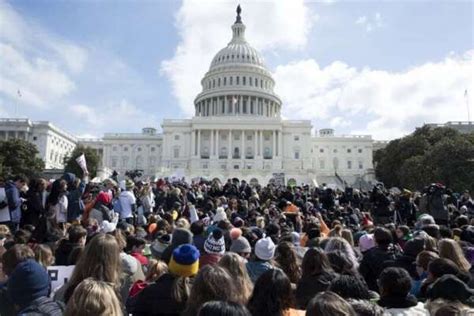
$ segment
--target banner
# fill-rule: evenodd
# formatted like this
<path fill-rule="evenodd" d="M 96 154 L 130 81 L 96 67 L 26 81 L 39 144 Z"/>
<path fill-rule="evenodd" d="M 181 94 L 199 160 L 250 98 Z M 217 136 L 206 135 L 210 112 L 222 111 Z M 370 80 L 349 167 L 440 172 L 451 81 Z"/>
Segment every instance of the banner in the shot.
<path fill-rule="evenodd" d="M 84 173 L 88 173 L 86 159 L 84 154 L 81 154 L 80 156 L 76 158 L 76 161 L 83 171 Z"/>
<path fill-rule="evenodd" d="M 67 282 L 71 276 L 75 266 L 73 265 L 69 265 L 71 266 L 51 266 L 47 268 L 49 276 L 50 276 L 51 280 L 51 289 L 54 290 L 60 287 L 66 283 L 68 283 Z"/>
<path fill-rule="evenodd" d="M 277 186 L 285 186 L 285 173 L 273 173 L 274 184 Z"/>

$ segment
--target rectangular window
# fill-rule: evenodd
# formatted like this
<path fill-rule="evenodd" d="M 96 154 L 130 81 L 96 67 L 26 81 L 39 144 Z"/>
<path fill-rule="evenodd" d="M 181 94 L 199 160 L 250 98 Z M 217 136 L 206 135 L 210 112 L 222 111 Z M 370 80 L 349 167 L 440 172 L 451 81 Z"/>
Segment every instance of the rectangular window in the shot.
<path fill-rule="evenodd" d="M 351 153 L 351 149 L 349 149 L 351 148 L 347 149 L 347 153 Z"/>
<path fill-rule="evenodd" d="M 358 149 L 358 153 L 362 153 L 362 149 Z"/>
<path fill-rule="evenodd" d="M 247 141 L 251 141 L 252 139 L 252 135 L 247 135 Z"/>
<path fill-rule="evenodd" d="M 348 160 L 350 161 L 347 161 L 347 169 L 352 169 L 352 161 Z"/>
<path fill-rule="evenodd" d="M 243 80 L 242 84 L 245 85 L 246 85 L 246 77 L 243 77 L 242 82 Z"/>
<path fill-rule="evenodd" d="M 324 149 L 320 149 L 319 151 L 320 153 L 324 153 Z"/>
<path fill-rule="evenodd" d="M 179 140 L 180 138 L 180 136 L 179 135 L 175 135 L 174 138 L 174 140 Z"/>
<path fill-rule="evenodd" d="M 319 165 L 320 163 L 320 169 L 324 169 L 325 167 L 325 161 L 324 160 L 320 160 Z"/>
<path fill-rule="evenodd" d="M 249 76 L 249 85 L 252 86 L 253 85 L 252 80 L 251 76 L 250 78 Z"/>
<path fill-rule="evenodd" d="M 294 157 L 295 159 L 299 159 L 300 158 L 300 154 L 299 151 L 295 151 L 294 153 Z"/>
<path fill-rule="evenodd" d="M 179 158 L 179 148 L 174 148 L 174 156 L 173 154 L 174 158 Z"/>
<path fill-rule="evenodd" d="M 299 136 L 294 136 L 294 141 L 299 141 Z"/>
<path fill-rule="evenodd" d="M 361 161 L 359 161 L 359 169 L 363 169 L 363 162 Z"/>
<path fill-rule="evenodd" d="M 225 76 L 223 80 L 223 84 L 225 87 L 227 83 L 227 79 Z"/>
<path fill-rule="evenodd" d="M 239 85 L 240 83 L 239 84 L 240 79 L 239 81 L 240 77 L 238 75 L 236 78 L 236 84 Z"/>
<path fill-rule="evenodd" d="M 231 76 L 229 81 L 231 82 L 228 84 L 232 85 L 233 83 L 233 77 Z"/>

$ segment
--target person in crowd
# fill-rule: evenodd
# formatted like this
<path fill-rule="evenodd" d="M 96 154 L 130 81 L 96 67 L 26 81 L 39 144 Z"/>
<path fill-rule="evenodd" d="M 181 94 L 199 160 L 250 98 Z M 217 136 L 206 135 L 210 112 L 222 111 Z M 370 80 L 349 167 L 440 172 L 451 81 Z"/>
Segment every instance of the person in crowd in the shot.
<path fill-rule="evenodd" d="M 325 291 L 318 294 L 309 302 L 306 311 L 306 316 L 355 316 L 357 315 L 352 306 L 337 294 L 329 291 Z"/>
<path fill-rule="evenodd" d="M 89 213 L 89 219 L 95 219 L 100 227 L 104 221 L 112 222 L 113 218 L 113 212 L 109 207 L 112 201 L 111 196 L 106 192 L 99 192 L 97 196 L 93 207 Z"/>
<path fill-rule="evenodd" d="M 272 269 L 263 273 L 256 281 L 253 292 L 248 303 L 248 308 L 253 316 L 261 315 L 262 316 L 291 316 L 304 315 L 303 311 L 295 309 L 295 302 L 290 280 L 282 270 L 278 269 Z"/>
<path fill-rule="evenodd" d="M 45 212 L 46 200 L 46 180 L 39 178 L 37 179 L 32 179 L 29 184 L 29 188 L 26 194 L 26 198 L 25 207 L 22 212 L 21 225 L 32 225 L 36 228 L 38 226 L 40 217 L 44 216 Z"/>
<path fill-rule="evenodd" d="M 445 238 L 440 240 L 438 244 L 439 254 L 440 258 L 444 258 L 449 259 L 455 263 L 461 271 L 468 274 L 472 273 L 474 277 L 474 271 L 471 272 L 471 265 L 468 260 L 467 260 L 459 243 L 452 239 Z"/>
<path fill-rule="evenodd" d="M 277 267 L 283 270 L 290 279 L 291 283 L 296 284 L 299 280 L 301 276 L 301 272 L 300 265 L 295 248 L 292 243 L 288 242 L 280 242 L 276 248 L 275 257 L 275 262 Z"/>
<path fill-rule="evenodd" d="M 186 307 L 183 313 L 183 316 L 194 316 L 204 303 L 215 300 L 230 301 L 244 305 L 245 303 L 241 298 L 235 295 L 237 288 L 232 277 L 227 271 L 227 270 L 217 265 L 207 265 L 201 269 L 194 280 Z"/>
<path fill-rule="evenodd" d="M 104 281 L 93 279 L 95 278 L 85 278 L 76 288 L 66 307 L 64 316 L 79 316 L 86 315 L 109 316 L 122 316 L 123 314 L 120 301 L 115 291 L 113 286 Z"/>
<path fill-rule="evenodd" d="M 67 181 L 59 179 L 53 182 L 52 186 L 51 191 L 47 199 L 47 203 L 46 205 L 48 217 L 54 218 L 54 223 L 60 226 L 62 229 L 67 221 L 68 200 L 67 189 Z"/>
<path fill-rule="evenodd" d="M 35 255 L 35 260 L 39 263 L 45 268 L 46 268 L 54 264 L 55 260 L 55 258 L 51 249 L 51 247 L 45 244 L 40 244 L 35 247 L 34 251 Z"/>
<path fill-rule="evenodd" d="M 6 198 L 10 215 L 10 222 L 8 222 L 11 231 L 14 232 L 19 229 L 21 218 L 21 212 L 22 200 L 20 196 L 20 193 L 25 187 L 28 183 L 28 179 L 22 175 L 14 176 L 12 180 L 7 181 L 5 188 Z"/>
<path fill-rule="evenodd" d="M 426 306 L 431 312 L 437 300 L 442 300 L 446 303 L 453 303 L 465 311 L 474 310 L 474 289 L 469 288 L 469 286 L 461 280 L 455 276 L 450 274 L 447 274 L 437 279 L 430 288 L 427 293 L 428 299 Z"/>
<path fill-rule="evenodd" d="M 418 316 L 428 316 L 428 311 L 424 308 L 423 303 L 417 301 L 417 300 L 413 295 L 409 294 L 411 287 L 411 278 L 407 271 L 401 268 L 390 267 L 383 270 L 380 275 L 378 281 L 380 293 L 380 300 L 378 301 L 378 305 L 382 306 L 388 314 L 393 316 L 397 315 Z"/>
<path fill-rule="evenodd" d="M 352 246 L 344 239 L 340 237 L 333 237 L 328 239 L 324 249 L 326 253 L 337 251 L 341 252 L 346 259 L 350 262 L 354 273 L 359 269 L 359 263 L 356 254 Z"/>
<path fill-rule="evenodd" d="M 247 302 L 251 294 L 253 289 L 253 285 L 247 272 L 245 264 L 244 259 L 237 254 L 229 252 L 225 254 L 219 261 L 218 265 L 226 269 L 234 280 L 237 288 L 236 296 L 240 296 L 239 301 Z"/>
<path fill-rule="evenodd" d="M 394 248 L 392 242 L 392 234 L 388 229 L 379 227 L 374 230 L 374 238 L 376 246 L 365 253 L 361 262 L 359 271 L 364 278 L 371 291 L 378 291 L 377 280 L 385 265 L 385 262 L 391 260 L 395 260 L 397 256 L 396 250 Z"/>
<path fill-rule="evenodd" d="M 133 257 L 138 260 L 138 261 L 141 265 L 144 272 L 147 273 L 148 259 L 143 253 L 146 245 L 146 240 L 142 238 L 140 238 L 132 235 L 127 237 L 126 241 L 127 245 L 125 251 L 131 255 Z"/>
<path fill-rule="evenodd" d="M 213 265 L 217 264 L 224 254 L 225 252 L 225 242 L 223 234 L 221 229 L 217 228 L 212 231 L 212 232 L 205 241 L 204 246 L 204 252 L 200 258 L 200 266 L 201 268 L 207 265 Z"/>
<path fill-rule="evenodd" d="M 87 230 L 80 225 L 72 225 L 68 230 L 68 238 L 60 241 L 58 245 L 57 249 L 55 253 L 55 261 L 56 265 L 72 265 L 73 259 L 72 261 L 70 257 L 73 252 L 77 251 L 76 248 L 84 248 L 86 243 L 87 234 Z"/>
<path fill-rule="evenodd" d="M 115 205 L 114 203 L 114 210 L 119 212 L 119 217 L 121 221 L 124 221 L 130 224 L 133 224 L 134 216 L 136 209 L 136 198 L 133 192 L 134 186 L 134 182 L 130 180 L 125 180 L 125 190 L 122 191 L 119 196 Z M 116 207 L 117 204 L 121 207 Z"/>
<path fill-rule="evenodd" d="M 64 304 L 55 301 L 49 298 L 50 290 L 50 279 L 48 273 L 45 268 L 38 263 L 33 259 L 27 259 L 17 264 L 9 276 L 7 287 L 7 293 L 18 315 L 40 315 L 59 316 L 63 315 L 64 308 Z"/>
<path fill-rule="evenodd" d="M 84 180 L 77 178 L 74 174 L 70 173 L 65 173 L 62 178 L 66 181 L 67 185 L 68 194 L 67 195 L 68 202 L 67 209 L 67 222 L 79 221 L 79 220 L 84 212 L 85 206 L 82 198 L 86 188 L 86 183 L 85 179 L 88 175 L 84 173 Z"/>
<path fill-rule="evenodd" d="M 202 305 L 197 315 L 198 316 L 252 316 L 246 307 L 239 304 L 233 302 L 219 301 L 209 301 Z"/>
<path fill-rule="evenodd" d="M 154 315 L 158 316 L 163 315 L 176 316 L 180 315 L 183 311 L 190 294 L 191 286 L 191 279 L 198 273 L 199 267 L 199 252 L 196 247 L 190 244 L 183 244 L 174 249 L 168 268 L 169 272 L 165 273 L 154 282 L 141 291 L 137 296 L 135 302 L 128 302 L 127 311 L 135 316 L 148 315 Z"/>
<path fill-rule="evenodd" d="M 254 284 L 260 276 L 262 274 L 268 270 L 274 269 L 274 265 L 272 264 L 272 260 L 274 256 L 275 250 L 275 245 L 270 237 L 266 237 L 261 239 L 257 241 L 255 245 L 254 258 L 252 261 L 247 262 L 246 267 L 249 275 L 251 279 Z"/>
<path fill-rule="evenodd" d="M 350 299 L 346 302 L 348 302 L 354 310 L 356 315 L 359 316 L 386 316 L 383 308 L 382 307 L 367 300 L 362 300 Z"/>
<path fill-rule="evenodd" d="M 96 234 L 90 241 L 85 248 L 77 263 L 69 280 L 64 287 L 62 300 L 67 304 L 77 286 L 86 278 L 92 278 L 110 283 L 116 291 L 123 293 L 124 291 L 121 287 L 121 281 L 122 273 L 120 257 L 120 249 L 115 237 L 107 234 Z M 122 298 L 128 296 L 128 288 L 125 288 L 126 294 L 122 294 Z M 60 293 L 57 293 L 59 298 Z"/>
<path fill-rule="evenodd" d="M 229 251 L 232 252 L 236 253 L 246 262 L 247 262 L 252 250 L 251 246 L 247 238 L 240 236 L 232 241 Z"/>
<path fill-rule="evenodd" d="M 390 266 L 403 268 L 408 271 L 411 277 L 415 280 L 419 278 L 416 268 L 415 262 L 417 255 L 425 249 L 425 240 L 421 238 L 411 239 L 406 241 L 404 245 L 404 249 L 403 253 L 398 256 L 393 260 L 387 260 L 384 264 L 385 268 L 386 267 Z"/>
<path fill-rule="evenodd" d="M 171 243 L 163 252 L 161 256 L 161 258 L 164 262 L 168 263 L 170 261 L 172 253 L 173 253 L 174 249 L 183 244 L 192 244 L 193 241 L 192 234 L 189 230 L 182 228 L 177 228 L 175 229 L 174 229 L 172 234 Z"/>
<path fill-rule="evenodd" d="M 197 247 L 200 252 L 200 253 L 204 253 L 204 245 L 206 240 L 203 221 L 199 220 L 194 222 L 193 222 L 190 227 L 190 231 L 192 232 L 193 236 L 193 244 Z"/>
<path fill-rule="evenodd" d="M 346 300 L 350 299 L 361 300 L 370 300 L 378 297 L 378 295 L 373 292 L 369 290 L 367 285 L 363 279 L 350 275 L 340 275 L 332 280 L 328 290 L 337 294 Z"/>
<path fill-rule="evenodd" d="M 430 251 L 423 251 L 418 254 L 415 264 L 416 266 L 416 270 L 418 277 L 413 280 L 412 288 L 410 293 L 417 297 L 419 297 L 421 286 L 428 276 L 428 266 L 430 262 L 438 258 L 439 258 L 438 254 Z"/>
<path fill-rule="evenodd" d="M 140 199 L 141 205 L 143 209 L 143 216 L 146 218 L 152 213 L 155 207 L 155 197 L 153 193 L 151 185 L 147 183 L 143 187 L 141 192 Z"/>
<path fill-rule="evenodd" d="M 309 301 L 318 293 L 327 290 L 332 280 L 333 280 L 338 276 L 333 270 L 325 252 L 319 248 L 310 248 L 304 255 L 302 263 L 302 275 L 297 285 L 295 294 L 297 305 L 300 309 L 305 309 Z"/>

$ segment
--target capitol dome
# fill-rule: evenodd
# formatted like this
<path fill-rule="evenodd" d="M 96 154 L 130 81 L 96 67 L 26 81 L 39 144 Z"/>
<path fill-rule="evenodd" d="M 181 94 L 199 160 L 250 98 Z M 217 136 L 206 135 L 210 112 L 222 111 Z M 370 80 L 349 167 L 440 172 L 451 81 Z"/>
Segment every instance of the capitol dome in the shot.
<path fill-rule="evenodd" d="M 270 72 L 265 66 L 263 56 L 245 40 L 245 26 L 242 22 L 240 4 L 237 9 L 237 17 L 235 22 L 232 26 L 232 38 L 226 47 L 220 50 L 212 60 L 209 70 L 201 81 L 203 91 L 195 98 L 195 116 L 243 116 L 280 117 L 281 107 L 281 100 L 273 91 L 275 83 Z"/>

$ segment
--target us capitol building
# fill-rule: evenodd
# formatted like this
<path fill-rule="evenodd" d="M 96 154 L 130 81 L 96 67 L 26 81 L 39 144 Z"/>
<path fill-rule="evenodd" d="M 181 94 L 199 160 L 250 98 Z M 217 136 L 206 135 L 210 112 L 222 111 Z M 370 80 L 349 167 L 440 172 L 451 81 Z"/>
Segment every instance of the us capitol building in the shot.
<path fill-rule="evenodd" d="M 262 57 L 245 39 L 246 28 L 242 21 L 238 7 L 236 20 L 232 27 L 232 38 L 228 45 L 219 51 L 212 60 L 209 69 L 201 81 L 202 90 L 194 99 L 195 115 L 188 119 L 165 119 L 162 124 L 162 133 L 151 127 L 144 128 L 142 133 L 107 133 L 100 139 L 79 139 L 60 130 L 48 122 L 33 122 L 27 119 L 0 119 L 0 140 L 15 137 L 23 138 L 36 144 L 47 168 L 62 169 L 62 158 L 78 145 L 93 147 L 102 158 L 101 167 L 104 177 L 114 169 L 122 175 L 128 170 L 141 169 L 145 176 L 156 177 L 168 176 L 192 178 L 201 177 L 226 179 L 234 177 L 266 183 L 274 178 L 296 181 L 297 183 L 320 184 L 325 183 L 338 185 L 368 183 L 374 180 L 373 163 L 373 149 L 378 146 L 369 135 L 353 136 L 335 136 L 333 129 L 321 129 L 316 135 L 312 135 L 312 125 L 310 120 L 285 120 L 281 118 L 282 100 L 274 93 L 275 82 Z"/>

